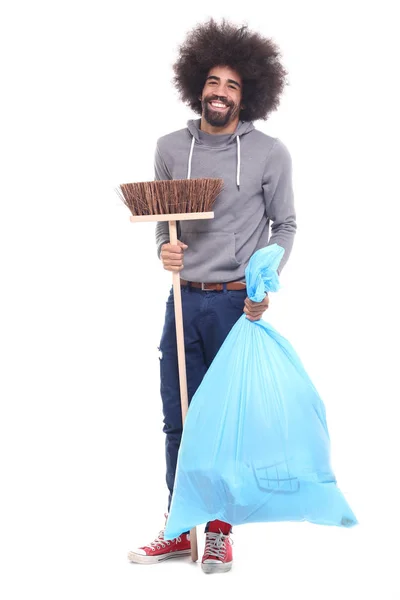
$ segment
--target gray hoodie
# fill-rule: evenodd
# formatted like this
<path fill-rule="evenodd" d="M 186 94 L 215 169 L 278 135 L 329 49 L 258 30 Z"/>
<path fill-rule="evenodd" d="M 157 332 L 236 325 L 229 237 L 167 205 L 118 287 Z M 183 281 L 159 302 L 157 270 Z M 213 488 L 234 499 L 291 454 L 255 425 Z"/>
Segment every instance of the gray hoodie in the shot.
<path fill-rule="evenodd" d="M 281 271 L 291 252 L 296 225 L 292 186 L 291 157 L 286 147 L 279 139 L 271 137 L 255 129 L 253 123 L 241 121 L 233 134 L 212 135 L 200 130 L 200 119 L 188 121 L 187 128 L 162 136 L 157 143 L 155 158 L 155 180 L 195 178 L 223 178 L 224 188 L 213 205 L 214 219 L 187 221 L 179 222 L 179 239 L 189 247 L 184 253 L 184 267 L 180 274 L 183 279 L 195 282 L 224 282 L 244 280 L 245 269 L 252 255 L 259 249 L 276 242 L 286 251 L 279 266 Z M 156 242 L 159 256 L 163 244 L 169 241 L 168 222 L 158 222 L 156 228 Z"/>

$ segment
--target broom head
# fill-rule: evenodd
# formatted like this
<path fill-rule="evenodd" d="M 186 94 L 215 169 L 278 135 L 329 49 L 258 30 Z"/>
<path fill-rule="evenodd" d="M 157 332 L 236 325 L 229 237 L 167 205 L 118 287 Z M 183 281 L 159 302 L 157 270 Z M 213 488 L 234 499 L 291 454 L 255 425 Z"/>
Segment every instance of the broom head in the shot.
<path fill-rule="evenodd" d="M 223 190 L 223 180 L 214 178 L 201 178 L 197 179 L 165 180 L 121 184 L 116 190 L 123 203 L 128 207 L 134 217 L 161 215 L 180 215 L 190 213 L 205 213 L 210 211 L 218 195 Z"/>

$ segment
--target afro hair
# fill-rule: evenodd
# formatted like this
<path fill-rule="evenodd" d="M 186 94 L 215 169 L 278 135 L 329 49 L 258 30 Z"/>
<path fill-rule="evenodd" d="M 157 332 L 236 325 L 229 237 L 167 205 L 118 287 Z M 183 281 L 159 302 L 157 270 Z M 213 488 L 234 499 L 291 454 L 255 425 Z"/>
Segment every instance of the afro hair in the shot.
<path fill-rule="evenodd" d="M 180 46 L 178 58 L 173 67 L 175 75 L 173 82 L 183 102 L 191 107 L 196 114 L 202 114 L 201 95 L 209 70 L 217 66 L 226 66 L 238 72 L 242 78 L 243 86 L 242 102 L 244 106 L 239 116 L 242 121 L 266 120 L 270 112 L 278 108 L 281 95 L 286 84 L 287 73 L 280 61 L 280 50 L 272 40 L 250 31 L 246 25 L 238 27 L 225 20 L 218 24 L 213 18 L 203 24 L 199 24 L 188 34 L 184 43 Z"/>

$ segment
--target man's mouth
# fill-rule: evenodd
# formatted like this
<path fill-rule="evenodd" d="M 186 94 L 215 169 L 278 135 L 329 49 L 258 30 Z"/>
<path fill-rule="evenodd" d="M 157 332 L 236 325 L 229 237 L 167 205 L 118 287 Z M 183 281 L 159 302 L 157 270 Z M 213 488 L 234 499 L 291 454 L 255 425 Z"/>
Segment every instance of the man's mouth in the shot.
<path fill-rule="evenodd" d="M 219 101 L 212 100 L 214 101 L 210 101 L 209 104 L 213 109 L 213 110 L 222 111 L 223 111 L 229 107 L 224 103 Z"/>

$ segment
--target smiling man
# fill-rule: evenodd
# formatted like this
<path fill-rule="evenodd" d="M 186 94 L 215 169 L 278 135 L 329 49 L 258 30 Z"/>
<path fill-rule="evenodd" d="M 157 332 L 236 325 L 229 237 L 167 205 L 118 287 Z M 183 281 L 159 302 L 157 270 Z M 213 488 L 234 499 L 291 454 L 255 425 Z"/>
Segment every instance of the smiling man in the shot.
<path fill-rule="evenodd" d="M 291 252 L 296 225 L 293 197 L 290 153 L 282 142 L 255 129 L 252 121 L 266 118 L 278 105 L 285 83 L 286 72 L 279 60 L 279 50 L 273 41 L 242 27 L 236 27 L 225 20 L 219 25 L 212 19 L 191 31 L 182 45 L 175 66 L 175 84 L 183 100 L 201 119 L 190 120 L 185 128 L 158 139 L 155 158 L 155 178 L 159 180 L 215 177 L 224 179 L 224 188 L 214 204 L 214 219 L 180 222 L 178 246 L 169 244 L 168 223 L 158 223 L 156 229 L 157 251 L 165 269 L 180 272 L 181 281 L 189 403 L 212 361 L 235 323 L 243 313 L 252 321 L 257 321 L 268 307 L 268 297 L 261 303 L 253 303 L 246 297 L 245 270 L 252 255 L 261 248 L 276 242 L 286 250 L 278 270 L 283 268 Z M 166 480 L 169 491 L 168 511 L 171 501 L 182 428 L 173 297 L 172 289 L 167 302 L 165 321 L 160 346 L 161 391 L 166 439 Z M 232 565 L 231 524 L 216 520 L 207 524 L 202 569 L 207 573 L 229 571 Z M 190 555 L 189 531 L 171 541 L 165 541 L 163 529 L 154 541 L 128 554 L 130 561 L 141 563 L 155 563 L 167 559 Z"/>

